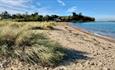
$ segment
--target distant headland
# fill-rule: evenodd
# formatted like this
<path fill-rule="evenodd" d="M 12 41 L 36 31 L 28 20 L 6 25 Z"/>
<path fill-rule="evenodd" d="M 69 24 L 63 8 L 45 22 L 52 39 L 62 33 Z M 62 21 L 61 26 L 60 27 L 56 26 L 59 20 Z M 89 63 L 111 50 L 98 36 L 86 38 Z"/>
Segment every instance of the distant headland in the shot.
<path fill-rule="evenodd" d="M 48 15 L 42 16 L 44 15 L 39 15 L 39 13 L 37 12 L 30 14 L 27 13 L 27 12 L 24 14 L 19 14 L 21 13 L 15 14 L 11 14 L 6 11 L 5 11 L 0 14 L 0 18 L 1 20 L 5 19 L 9 19 L 20 22 L 25 21 L 23 22 L 32 21 L 51 21 L 64 22 L 86 22 L 95 21 L 95 18 L 93 17 L 85 16 L 81 14 L 83 13 L 76 14 L 76 12 L 73 12 L 71 16 L 64 16 L 52 15 Z"/>

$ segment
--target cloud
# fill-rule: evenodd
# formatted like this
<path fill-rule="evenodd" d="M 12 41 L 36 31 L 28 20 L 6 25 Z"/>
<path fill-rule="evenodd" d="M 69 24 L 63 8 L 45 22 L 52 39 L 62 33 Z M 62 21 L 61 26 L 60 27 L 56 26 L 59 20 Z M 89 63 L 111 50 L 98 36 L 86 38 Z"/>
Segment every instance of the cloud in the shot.
<path fill-rule="evenodd" d="M 27 3 L 31 0 L 0 0 L 0 4 L 8 5 L 17 6 L 21 6 L 21 7 L 25 5 L 27 4 L 25 3 Z"/>
<path fill-rule="evenodd" d="M 4 4 L 0 4 L 0 12 L 7 11 L 12 14 L 13 13 L 18 13 L 16 12 L 20 13 L 21 11 L 21 13 L 27 11 L 27 9 L 22 7 L 15 7 L 11 5 Z"/>
<path fill-rule="evenodd" d="M 0 0 L 0 8 L 5 8 L 3 9 L 9 11 L 9 10 L 20 11 L 27 11 L 25 10 L 31 6 L 28 6 L 28 4 L 29 4 L 31 0 Z M 4 10 L 0 9 L 2 11 Z"/>
<path fill-rule="evenodd" d="M 59 15 L 57 11 L 53 10 L 49 7 L 40 7 L 42 8 L 37 8 L 30 11 L 30 13 L 33 12 L 37 12 L 42 15 L 53 15 L 54 14 Z"/>
<path fill-rule="evenodd" d="M 0 11 L 1 9 L 2 11 L 1 10 L 0 13 L 4 11 L 7 11 L 12 14 L 13 13 L 26 13 L 24 11 L 15 9 L 6 8 L 0 7 Z"/>
<path fill-rule="evenodd" d="M 68 8 L 67 13 L 77 12 L 75 11 L 77 11 L 77 7 L 75 6 Z"/>
<path fill-rule="evenodd" d="M 35 0 L 0 0 L 0 13 L 2 10 L 2 12 L 6 10 L 7 11 L 10 13 L 15 13 L 19 12 L 17 13 L 23 12 L 27 12 L 32 10 L 35 9 L 39 8 L 40 5 L 42 5 L 38 2 L 33 1 Z M 13 12 L 14 11 L 16 12 Z"/>
<path fill-rule="evenodd" d="M 12 14 L 17 13 L 25 13 L 26 12 L 31 13 L 38 12 L 39 14 L 46 15 L 57 14 L 57 11 L 52 10 L 50 7 L 45 7 L 43 6 L 41 7 L 42 4 L 39 2 L 35 0 L 0 0 L 0 13 L 4 11 L 7 11 Z M 35 1 L 36 1 L 36 2 L 35 3 Z"/>
<path fill-rule="evenodd" d="M 57 2 L 64 6 L 67 5 L 61 0 L 57 0 Z"/>

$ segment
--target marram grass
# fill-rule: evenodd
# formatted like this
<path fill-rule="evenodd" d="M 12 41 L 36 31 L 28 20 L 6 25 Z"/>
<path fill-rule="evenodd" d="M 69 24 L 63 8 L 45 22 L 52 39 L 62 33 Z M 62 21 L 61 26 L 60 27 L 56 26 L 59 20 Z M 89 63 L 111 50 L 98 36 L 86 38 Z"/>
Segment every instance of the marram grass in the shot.
<path fill-rule="evenodd" d="M 4 25 L 3 22 L 0 22 L 0 26 L 2 25 L 1 29 L 0 30 L 0 59 L 1 57 L 4 58 L 8 58 L 17 59 L 26 63 L 33 64 L 37 64 L 49 66 L 53 65 L 57 65 L 63 58 L 65 54 L 63 54 L 65 53 L 57 48 L 59 48 L 62 46 L 57 43 L 52 41 L 43 33 L 37 32 L 31 29 L 33 27 L 40 27 L 45 28 L 49 26 L 53 26 L 57 25 L 53 22 L 42 22 L 37 23 L 33 22 L 34 23 L 30 22 L 29 23 L 21 22 L 23 23 L 19 22 L 4 22 Z"/>

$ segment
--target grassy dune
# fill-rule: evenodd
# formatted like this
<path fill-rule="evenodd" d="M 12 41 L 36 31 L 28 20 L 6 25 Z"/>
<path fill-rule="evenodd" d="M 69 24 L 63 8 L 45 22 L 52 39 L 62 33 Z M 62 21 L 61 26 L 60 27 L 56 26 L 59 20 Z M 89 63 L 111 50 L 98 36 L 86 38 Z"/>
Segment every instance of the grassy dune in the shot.
<path fill-rule="evenodd" d="M 39 64 L 45 66 L 52 66 L 56 65 L 63 59 L 65 54 L 63 50 L 60 45 L 56 42 L 52 41 L 45 35 L 45 31 L 49 30 L 47 29 L 51 29 L 54 27 L 52 26 L 58 25 L 54 22 L 17 22 L 5 21 L 1 21 L 0 24 L 0 57 L 2 60 L 9 59 L 14 60 L 18 60 L 25 63 L 34 64 Z"/>

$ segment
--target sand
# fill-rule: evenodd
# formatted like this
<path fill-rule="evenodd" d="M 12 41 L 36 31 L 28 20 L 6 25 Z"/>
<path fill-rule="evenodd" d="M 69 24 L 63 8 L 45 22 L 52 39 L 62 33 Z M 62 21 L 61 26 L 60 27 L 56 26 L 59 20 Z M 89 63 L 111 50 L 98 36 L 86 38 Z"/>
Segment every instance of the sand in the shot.
<path fill-rule="evenodd" d="M 54 68 L 48 68 L 46 67 L 44 68 L 36 65 L 32 66 L 27 66 L 27 67 L 22 65 L 21 66 L 19 62 L 17 62 L 18 64 L 18 67 L 16 64 L 16 66 L 7 68 L 6 70 L 11 70 L 11 68 L 14 70 L 19 70 L 17 69 L 22 70 L 115 70 L 115 42 L 114 40 L 107 37 L 97 36 L 91 33 L 86 32 L 81 30 L 82 29 L 76 29 L 69 26 L 65 24 L 61 24 L 63 25 L 59 25 L 54 27 L 56 29 L 52 30 L 48 30 L 45 32 L 49 37 L 52 41 L 56 41 L 61 44 L 64 48 L 71 49 L 67 52 L 70 54 L 66 56 L 68 56 L 68 60 L 67 60 L 63 62 L 58 66 Z"/>
<path fill-rule="evenodd" d="M 66 48 L 73 49 L 78 52 L 74 52 L 77 54 L 73 60 L 74 61 L 67 61 L 66 60 L 67 64 L 65 62 L 65 65 L 62 65 L 56 68 L 54 68 L 54 70 L 57 69 L 61 68 L 63 70 L 63 69 L 66 70 L 115 70 L 115 40 L 108 37 L 102 36 L 97 36 L 91 33 L 85 32 L 79 29 L 76 29 L 71 27 L 67 25 L 62 25 L 64 26 L 56 26 L 55 28 L 59 30 L 54 30 L 48 31 L 48 35 L 52 40 L 57 41 L 64 47 Z M 72 54 L 74 53 L 69 53 Z"/>

